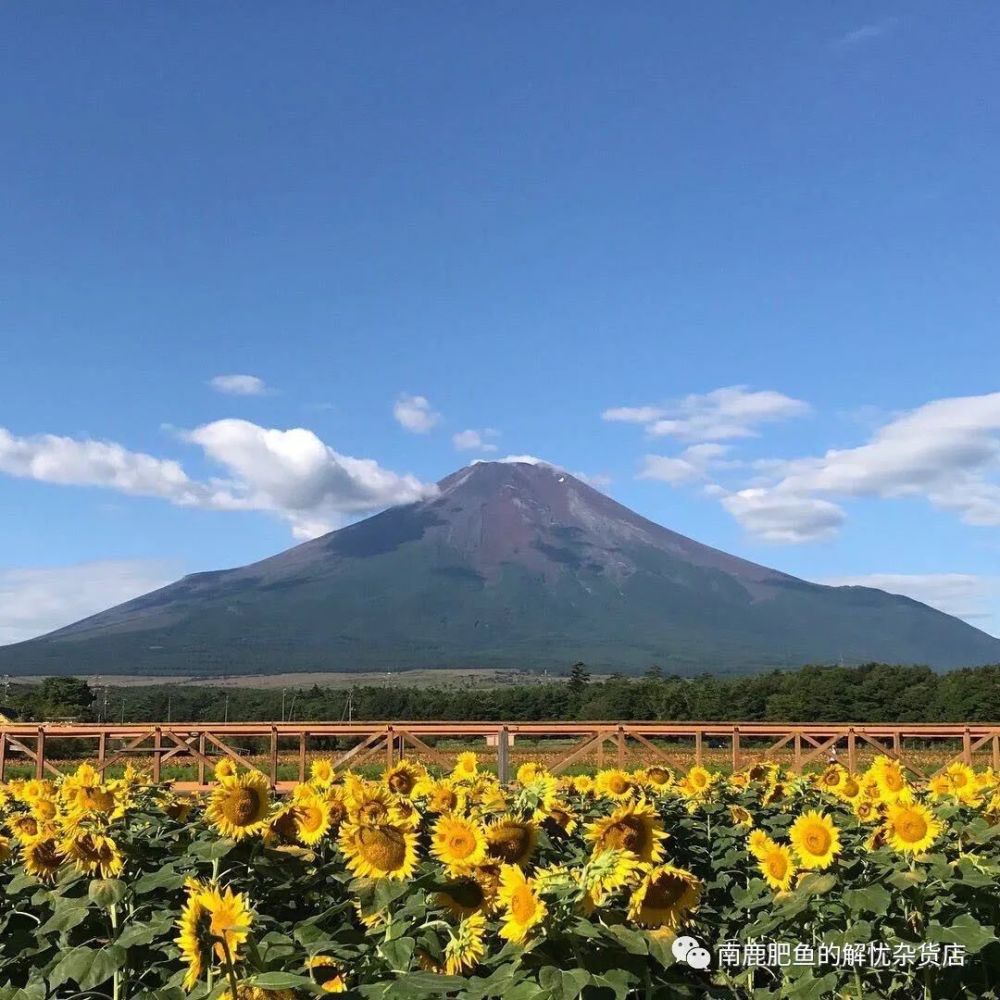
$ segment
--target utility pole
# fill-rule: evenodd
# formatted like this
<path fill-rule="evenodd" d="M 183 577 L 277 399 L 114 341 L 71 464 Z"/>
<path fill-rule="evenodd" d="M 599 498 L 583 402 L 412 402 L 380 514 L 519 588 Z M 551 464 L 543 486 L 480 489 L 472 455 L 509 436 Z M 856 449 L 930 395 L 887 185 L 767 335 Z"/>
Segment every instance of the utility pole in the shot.
<path fill-rule="evenodd" d="M 281 721 L 284 722 L 285 720 L 285 703 L 287 688 L 282 688 L 281 713 Z"/>

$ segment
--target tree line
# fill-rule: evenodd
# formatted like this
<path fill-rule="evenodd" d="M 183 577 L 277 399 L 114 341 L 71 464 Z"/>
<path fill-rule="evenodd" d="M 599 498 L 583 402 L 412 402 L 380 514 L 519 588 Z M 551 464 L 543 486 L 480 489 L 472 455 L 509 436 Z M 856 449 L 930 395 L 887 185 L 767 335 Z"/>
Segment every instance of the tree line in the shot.
<path fill-rule="evenodd" d="M 405 685 L 405 674 L 394 676 L 392 683 L 345 687 L 231 688 L 170 684 L 92 689 L 84 680 L 62 677 L 8 688 L 0 710 L 26 720 L 73 719 L 112 722 L 185 721 L 193 722 L 390 720 L 521 721 L 619 720 L 623 721 L 864 722 L 989 722 L 1000 720 L 1000 664 L 938 673 L 927 667 L 871 663 L 855 667 L 816 666 L 744 676 L 675 676 L 653 667 L 642 677 L 592 678 L 584 664 L 578 663 L 562 677 L 547 683 L 509 684 L 492 687 L 455 683 L 421 687 Z"/>

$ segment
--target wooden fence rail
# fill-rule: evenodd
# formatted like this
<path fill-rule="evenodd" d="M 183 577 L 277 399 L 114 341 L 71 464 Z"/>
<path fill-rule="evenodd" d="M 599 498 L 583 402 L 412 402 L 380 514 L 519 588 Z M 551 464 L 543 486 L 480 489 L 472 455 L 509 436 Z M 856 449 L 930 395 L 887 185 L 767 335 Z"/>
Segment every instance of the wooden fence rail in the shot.
<path fill-rule="evenodd" d="M 756 760 L 780 758 L 795 771 L 835 758 L 854 771 L 862 753 L 882 753 L 897 759 L 919 778 L 927 778 L 955 761 L 990 764 L 1000 771 L 1000 723 L 951 724 L 759 723 L 707 722 L 677 723 L 641 722 L 397 722 L 335 723 L 142 723 L 122 725 L 0 723 L 0 783 L 13 763 L 28 763 L 36 777 L 59 776 L 61 761 L 91 760 L 101 772 L 128 761 L 150 761 L 153 780 L 161 781 L 164 765 L 183 763 L 196 769 L 197 779 L 172 782 L 178 790 L 199 790 L 212 786 L 214 766 L 225 757 L 264 775 L 276 790 L 287 790 L 295 782 L 278 776 L 290 754 L 299 782 L 307 777 L 310 753 L 329 755 L 339 770 L 381 757 L 388 767 L 411 752 L 435 764 L 450 766 L 455 756 L 433 745 L 436 740 L 482 741 L 502 780 L 509 780 L 515 741 L 532 741 L 534 753 L 544 750 L 550 771 L 557 773 L 578 762 L 594 758 L 598 766 L 624 766 L 630 750 L 639 750 L 645 759 L 685 768 L 714 753 L 736 770 Z M 931 750 L 941 766 L 929 771 L 925 758 L 914 757 L 915 750 Z"/>

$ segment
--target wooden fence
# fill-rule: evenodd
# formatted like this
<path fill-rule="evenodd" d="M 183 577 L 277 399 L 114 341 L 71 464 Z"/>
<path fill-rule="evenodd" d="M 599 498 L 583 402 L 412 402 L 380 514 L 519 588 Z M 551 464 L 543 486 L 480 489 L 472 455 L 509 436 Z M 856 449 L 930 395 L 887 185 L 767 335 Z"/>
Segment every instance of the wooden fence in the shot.
<path fill-rule="evenodd" d="M 62 761 L 90 760 L 102 771 L 132 760 L 150 767 L 153 781 L 161 781 L 164 765 L 186 764 L 196 772 L 196 780 L 174 780 L 179 791 L 211 787 L 214 767 L 223 756 L 264 775 L 276 790 L 287 790 L 295 781 L 279 779 L 279 770 L 289 771 L 289 760 L 300 781 L 306 779 L 310 756 L 320 751 L 332 758 L 337 771 L 381 758 L 387 767 L 410 753 L 447 768 L 453 765 L 454 756 L 433 745 L 439 738 L 472 744 L 494 764 L 502 781 L 510 780 L 514 742 L 529 740 L 536 751 L 544 747 L 549 768 L 555 774 L 576 763 L 593 760 L 598 766 L 623 766 L 630 750 L 640 750 L 647 760 L 684 768 L 705 761 L 707 752 L 736 769 L 778 755 L 795 771 L 835 758 L 854 771 L 862 752 L 879 752 L 897 759 L 920 779 L 935 774 L 914 751 L 932 749 L 942 758 L 940 769 L 957 760 L 1000 768 L 1000 724 L 857 724 L 847 723 L 781 724 L 713 722 L 673 723 L 644 722 L 474 723 L 438 722 L 276 723 L 207 724 L 203 723 L 146 723 L 122 725 L 0 723 L 0 781 L 4 781 L 12 762 L 28 763 L 36 777 L 59 776 Z"/>

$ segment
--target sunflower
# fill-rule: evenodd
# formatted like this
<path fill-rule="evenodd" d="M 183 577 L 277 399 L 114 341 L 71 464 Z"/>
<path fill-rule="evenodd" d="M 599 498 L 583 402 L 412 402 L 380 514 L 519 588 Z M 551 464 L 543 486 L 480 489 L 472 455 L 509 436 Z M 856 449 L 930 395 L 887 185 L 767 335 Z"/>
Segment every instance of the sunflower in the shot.
<path fill-rule="evenodd" d="M 861 791 L 861 787 L 857 779 L 849 773 L 845 773 L 843 781 L 835 793 L 842 799 L 848 802 L 852 802 L 859 797 Z"/>
<path fill-rule="evenodd" d="M 264 834 L 265 843 L 272 845 L 276 843 L 286 845 L 295 844 L 299 838 L 299 832 L 296 820 L 297 804 L 293 801 L 288 801 L 271 813 L 268 823 L 268 827 Z"/>
<path fill-rule="evenodd" d="M 223 757 L 216 765 L 214 769 L 214 775 L 216 780 L 221 783 L 224 783 L 235 778 L 238 772 L 234 761 L 229 757 Z"/>
<path fill-rule="evenodd" d="M 437 781 L 428 780 L 419 784 L 417 793 L 426 800 L 426 808 L 428 812 L 437 814 L 461 811 L 464 805 L 464 794 L 458 791 L 449 780 Z"/>
<path fill-rule="evenodd" d="M 12 834 L 24 845 L 38 839 L 43 839 L 50 835 L 53 831 L 40 822 L 33 813 L 20 813 L 8 819 L 8 825 Z"/>
<path fill-rule="evenodd" d="M 405 760 L 401 760 L 396 765 L 386 772 L 383 781 L 390 792 L 408 800 L 420 781 L 427 775 L 424 768 Z"/>
<path fill-rule="evenodd" d="M 674 773 L 670 768 L 659 765 L 653 765 L 636 774 L 642 784 L 649 788 L 660 791 L 664 790 L 670 787 L 674 780 Z"/>
<path fill-rule="evenodd" d="M 621 770 L 603 770 L 598 773 L 595 780 L 595 787 L 597 794 L 621 801 L 630 797 L 637 791 L 637 784 L 630 775 Z"/>
<path fill-rule="evenodd" d="M 730 816 L 732 822 L 738 826 L 749 827 L 753 825 L 753 815 L 744 807 L 737 805 L 730 805 L 728 808 Z"/>
<path fill-rule="evenodd" d="M 443 815 L 437 821 L 434 827 L 431 840 L 431 853 L 453 873 L 461 873 L 484 862 L 486 858 L 487 844 L 486 836 L 481 827 L 471 821 L 452 815 Z"/>
<path fill-rule="evenodd" d="M 177 924 L 179 934 L 175 941 L 187 966 L 182 985 L 186 991 L 191 991 L 211 962 L 213 953 L 220 962 L 231 961 L 234 965 L 238 960 L 240 947 L 246 942 L 252 921 L 252 913 L 244 894 L 234 894 L 231 889 L 221 890 L 216 886 L 190 879 L 186 886 L 188 896 Z"/>
<path fill-rule="evenodd" d="M 6 837 L 0 836 L 0 864 L 2 864 L 10 858 L 13 852 L 10 840 Z"/>
<path fill-rule="evenodd" d="M 456 929 L 452 931 L 444 952 L 445 962 L 445 972 L 449 975 L 462 975 L 475 967 L 486 953 L 484 939 L 486 931 L 486 919 L 481 913 L 474 913 L 461 921 Z"/>
<path fill-rule="evenodd" d="M 433 896 L 434 904 L 446 908 L 452 916 L 460 918 L 490 907 L 486 886 L 472 874 L 458 877 L 444 884 Z"/>
<path fill-rule="evenodd" d="M 82 764 L 73 775 L 68 776 L 63 780 L 60 792 L 68 810 L 78 818 L 86 815 L 97 814 L 110 814 L 115 810 L 116 804 L 114 793 L 101 782 L 99 773 L 90 765 Z"/>
<path fill-rule="evenodd" d="M 504 865 L 501 870 L 500 877 L 499 900 L 506 910 L 505 921 L 499 932 L 502 937 L 516 944 L 523 944 L 533 929 L 541 923 L 547 915 L 547 907 L 537 893 L 535 883 L 525 877 L 519 866 Z"/>
<path fill-rule="evenodd" d="M 213 790 L 205 814 L 206 818 L 222 836 L 238 840 L 261 833 L 267 828 L 271 803 L 269 786 L 266 777 L 256 772 L 246 772 L 242 775 L 227 780 Z"/>
<path fill-rule="evenodd" d="M 910 854 L 923 853 L 941 833 L 941 824 L 930 810 L 922 804 L 912 803 L 900 803 L 889 808 L 884 830 L 888 844 L 898 852 Z"/>
<path fill-rule="evenodd" d="M 568 836 L 572 834 L 578 825 L 578 821 L 576 815 L 570 807 L 561 802 L 555 802 L 545 818 L 549 824 L 549 831 Z"/>
<path fill-rule="evenodd" d="M 407 879 L 417 867 L 417 834 L 411 830 L 390 824 L 369 826 L 349 822 L 342 826 L 339 836 L 339 843 L 349 869 L 358 877 Z"/>
<path fill-rule="evenodd" d="M 393 795 L 383 788 L 358 781 L 350 786 L 345 797 L 345 803 L 349 820 L 354 823 L 365 825 L 377 825 L 391 821 L 394 802 Z"/>
<path fill-rule="evenodd" d="M 330 993 L 342 993 L 347 991 L 345 972 L 340 963 L 331 956 L 323 955 L 315 955 L 308 959 L 305 964 L 306 969 L 323 992 Z"/>
<path fill-rule="evenodd" d="M 839 764 L 832 764 L 818 777 L 818 786 L 831 793 L 836 793 L 841 786 L 847 773 L 845 769 Z"/>
<path fill-rule="evenodd" d="M 835 856 L 840 853 L 841 848 L 838 829 L 827 815 L 814 810 L 805 813 L 797 818 L 789 832 L 790 839 L 802 868 L 811 869 L 824 869 L 832 863 Z"/>
<path fill-rule="evenodd" d="M 534 824 L 507 814 L 489 824 L 486 829 L 487 852 L 491 858 L 501 863 L 523 865 L 529 861 L 537 846 L 538 832 Z"/>
<path fill-rule="evenodd" d="M 330 814 L 328 804 L 318 795 L 313 795 L 296 802 L 293 808 L 294 820 L 297 838 L 301 843 L 307 846 L 312 846 L 318 843 L 330 829 Z"/>
<path fill-rule="evenodd" d="M 963 789 L 975 783 L 975 772 L 967 764 L 960 762 L 954 762 L 948 767 L 944 773 L 949 777 L 952 788 L 956 793 L 961 793 Z"/>
<path fill-rule="evenodd" d="M 661 819 L 655 811 L 644 799 L 620 807 L 609 816 L 597 820 L 586 828 L 586 835 L 593 844 L 593 854 L 597 855 L 602 851 L 615 848 L 630 850 L 640 862 L 656 864 L 662 859 L 664 852 L 662 843 L 669 836 L 664 832 Z"/>
<path fill-rule="evenodd" d="M 453 780 L 471 781 L 478 773 L 478 763 L 476 754 L 470 751 L 466 751 L 458 755 L 452 775 Z"/>
<path fill-rule="evenodd" d="M 937 801 L 951 797 L 953 792 L 953 787 L 951 779 L 947 772 L 939 772 L 931 777 L 927 784 L 927 790 L 931 799 Z"/>
<path fill-rule="evenodd" d="M 629 904 L 629 918 L 644 927 L 664 927 L 677 930 L 689 914 L 697 907 L 701 894 L 701 882 L 691 872 L 669 865 L 663 865 L 650 869 L 632 895 Z"/>
<path fill-rule="evenodd" d="M 874 781 L 878 789 L 879 796 L 887 803 L 893 803 L 907 787 L 907 780 L 899 762 L 884 755 L 879 755 L 869 769 L 868 773 Z"/>
<path fill-rule="evenodd" d="M 759 867 L 769 885 L 775 890 L 785 892 L 789 890 L 795 877 L 796 869 L 791 852 L 787 846 L 772 843 L 759 859 Z"/>
<path fill-rule="evenodd" d="M 765 853 L 773 847 L 775 843 L 769 835 L 762 829 L 756 828 L 751 831 L 748 837 L 747 844 L 747 849 L 749 853 L 759 860 L 763 857 Z"/>
<path fill-rule="evenodd" d="M 870 823 L 878 820 L 881 814 L 882 808 L 879 803 L 866 798 L 859 798 L 853 802 L 852 807 L 853 812 L 857 819 L 864 823 Z"/>
<path fill-rule="evenodd" d="M 588 796 L 594 794 L 594 779 L 588 775 L 578 775 L 573 778 L 572 781 L 576 793 L 583 796 Z"/>
<path fill-rule="evenodd" d="M 296 1000 L 296 995 L 293 991 L 284 989 L 270 989 L 257 986 L 245 982 L 237 984 L 235 998 L 231 989 L 227 989 L 219 996 L 219 1000 Z"/>
<path fill-rule="evenodd" d="M 710 789 L 715 779 L 709 771 L 700 765 L 695 765 L 689 770 L 685 776 L 686 787 L 689 791 L 689 794 L 698 796 L 706 794 Z"/>
<path fill-rule="evenodd" d="M 26 871 L 43 881 L 53 881 L 65 859 L 56 840 L 52 837 L 43 839 L 35 839 L 23 844 L 21 851 L 22 857 L 22 864 Z"/>
<path fill-rule="evenodd" d="M 194 800 L 189 797 L 173 797 L 165 804 L 165 810 L 169 816 L 177 822 L 182 824 L 186 823 L 194 805 Z"/>
<path fill-rule="evenodd" d="M 329 787 L 334 781 L 336 777 L 336 772 L 331 758 L 319 758 L 311 762 L 310 769 L 310 781 L 315 785 L 324 788 Z"/>
<path fill-rule="evenodd" d="M 60 847 L 61 852 L 70 860 L 75 862 L 77 870 L 89 874 L 95 874 L 104 879 L 117 877 L 122 871 L 124 863 L 115 841 L 109 837 L 89 832 L 80 832 L 64 839 Z"/>
<path fill-rule="evenodd" d="M 588 903 L 594 906 L 599 906 L 603 904 L 608 895 L 634 881 L 641 866 L 630 851 L 612 849 L 602 852 L 589 860 L 580 872 L 579 881 L 588 894 Z"/>
<path fill-rule="evenodd" d="M 749 775 L 745 772 L 738 772 L 731 775 L 728 780 L 729 786 L 738 790 L 744 790 L 749 786 L 750 782 Z"/>
<path fill-rule="evenodd" d="M 538 775 L 545 772 L 545 768 L 540 764 L 536 762 L 528 762 L 521 765 L 516 772 L 516 779 L 519 784 L 524 785 L 529 783 L 535 779 Z"/>

